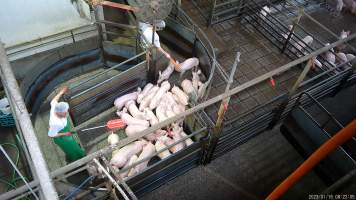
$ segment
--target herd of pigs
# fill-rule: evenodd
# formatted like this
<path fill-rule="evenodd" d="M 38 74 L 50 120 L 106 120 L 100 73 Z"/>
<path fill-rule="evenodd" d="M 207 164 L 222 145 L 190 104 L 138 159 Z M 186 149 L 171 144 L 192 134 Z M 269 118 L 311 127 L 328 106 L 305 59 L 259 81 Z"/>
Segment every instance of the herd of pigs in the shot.
<path fill-rule="evenodd" d="M 202 97 L 204 90 L 203 84 L 200 80 L 201 72 L 198 67 L 199 63 L 198 58 L 190 58 L 179 64 L 170 63 L 165 70 L 159 72 L 159 77 L 156 85 L 149 83 L 145 85 L 143 89 L 139 88 L 134 92 L 119 97 L 115 100 L 114 104 L 117 109 L 117 114 L 126 125 L 125 133 L 129 138 L 156 124 L 183 112 L 184 112 L 190 100 L 196 100 Z M 146 135 L 142 138 L 112 152 L 112 156 L 110 163 L 115 169 L 126 169 L 120 172 L 122 178 L 128 178 L 140 173 L 148 167 L 149 160 L 158 152 L 157 156 L 162 160 L 194 143 L 190 138 L 173 146 L 172 145 L 188 135 L 183 131 L 183 118 L 167 127 Z M 331 64 L 335 66 L 342 63 L 352 60 L 355 56 L 353 54 L 341 52 L 346 46 L 341 45 L 333 49 L 319 56 L 321 56 Z M 175 70 L 181 74 L 192 69 L 192 80 L 186 79 L 180 83 L 180 87 L 175 85 L 171 85 L 168 80 Z M 308 35 L 298 42 L 293 45 L 298 51 L 306 55 L 305 47 L 313 43 L 313 37 Z M 116 145 L 119 141 L 119 136 L 113 133 L 108 136 L 108 145 Z M 348 8 L 350 5 L 341 0 L 337 0 L 337 11 L 341 11 L 344 7 Z M 264 6 L 260 13 L 261 17 L 266 17 L 271 11 L 270 7 Z M 323 67 L 318 58 L 313 58 L 313 66 Z M 351 32 L 342 30 L 340 35 L 340 39 L 346 38 Z M 356 4 L 352 3 L 350 11 L 356 15 Z M 282 37 L 287 38 L 293 26 L 289 25 L 289 33 L 282 33 Z"/>
<path fill-rule="evenodd" d="M 313 58 L 313 67 L 322 68 L 322 63 L 318 60 L 320 60 L 320 56 L 330 64 L 334 67 L 343 63 L 346 63 L 352 66 L 356 63 L 355 59 L 354 61 L 355 56 L 351 53 L 344 52 L 346 45 L 341 45 L 334 48 L 336 49 L 332 48 L 327 52 L 323 54 L 318 57 Z M 350 11 L 354 15 L 356 15 L 356 0 L 336 0 L 336 6 L 335 10 L 339 15 L 343 10 Z M 295 48 L 295 52 L 300 56 L 306 55 L 307 53 L 305 50 L 305 48 L 313 43 L 313 37 L 307 34 L 301 41 L 293 43 L 293 45 Z M 268 13 L 274 13 L 273 8 L 269 8 L 268 6 L 264 6 L 261 10 L 259 14 L 261 18 L 265 18 Z M 339 36 L 339 39 L 343 39 L 347 37 L 352 32 L 342 30 Z M 289 31 L 281 34 L 283 38 L 287 39 L 291 31 L 293 26 L 289 25 L 288 27 Z M 331 44 L 327 43 L 324 45 L 327 46 Z M 293 36 L 292 33 L 291 40 Z"/>
<path fill-rule="evenodd" d="M 122 120 L 126 126 L 125 130 L 125 134 L 130 137 L 156 124 L 183 112 L 191 99 L 202 97 L 202 87 L 203 83 L 200 80 L 201 72 L 198 67 L 200 61 L 196 58 L 189 58 L 177 66 L 171 62 L 164 71 L 160 71 L 158 80 L 156 85 L 149 83 L 145 85 L 143 89 L 139 88 L 134 92 L 119 97 L 115 100 L 114 104 L 117 109 L 117 114 Z M 183 129 L 183 118 L 179 121 L 174 123 L 169 126 L 149 134 L 140 139 L 112 152 L 112 157 L 109 163 L 116 169 L 125 169 L 135 163 L 154 156 L 155 153 L 166 148 L 166 150 L 158 154 L 159 159 L 163 159 L 183 149 L 194 142 L 189 138 L 184 141 L 179 143 L 168 149 L 167 147 L 187 136 Z M 181 73 L 192 69 L 192 80 L 185 79 L 180 83 L 180 87 L 175 85 L 171 85 L 168 80 L 172 73 L 176 71 Z M 143 171 L 148 165 L 149 159 L 121 173 L 122 178 L 130 177 Z M 116 145 L 119 141 L 119 136 L 113 133 L 108 136 L 108 145 Z"/>
<path fill-rule="evenodd" d="M 335 48 L 332 48 L 328 51 L 320 56 L 330 64 L 334 67 L 343 63 L 346 63 L 352 66 L 356 63 L 355 56 L 354 54 L 343 52 L 346 45 L 341 45 Z M 307 53 L 305 49 L 307 46 L 312 44 L 314 39 L 311 35 L 307 35 L 301 41 L 293 43 L 295 53 L 300 56 L 306 55 Z M 356 15 L 356 1 L 348 1 L 344 2 L 341 0 L 337 0 L 337 7 L 336 9 L 339 13 L 345 7 L 346 10 L 350 10 L 352 13 Z M 267 6 L 264 6 L 260 12 L 260 17 L 264 19 L 267 15 L 267 13 L 271 13 L 274 11 Z M 319 62 L 320 58 L 316 57 L 317 58 L 313 58 L 313 67 L 317 67 L 322 68 L 322 65 L 320 61 Z M 343 39 L 350 35 L 351 32 L 342 30 L 339 36 L 339 39 Z M 281 34 L 283 38 L 287 39 L 293 27 L 292 25 L 288 25 L 289 32 Z M 324 45 L 327 46 L 331 44 L 327 43 Z M 294 38 L 292 33 L 292 35 L 290 39 Z"/>
<path fill-rule="evenodd" d="M 346 45 L 340 45 L 335 48 L 335 51 L 333 47 L 328 51 L 318 56 L 326 60 L 330 64 L 335 67 L 336 66 L 341 65 L 339 64 L 350 62 L 347 64 L 353 65 L 356 61 L 354 60 L 355 56 L 354 54 L 342 52 L 345 50 Z M 301 52 L 305 55 L 307 54 L 304 50 L 307 45 L 311 45 L 313 41 L 313 37 L 309 35 L 305 37 L 300 41 L 293 44 L 294 47 Z M 318 66 L 316 67 L 322 68 L 322 64 L 319 60 L 321 59 L 317 57 L 316 57 L 314 58 L 313 59 L 313 66 Z M 342 30 L 340 34 L 339 39 L 343 39 L 347 37 L 350 33 L 350 31 L 346 31 Z M 324 45 L 327 46 L 331 44 L 327 43 Z M 287 34 L 283 34 L 285 38 Z"/>

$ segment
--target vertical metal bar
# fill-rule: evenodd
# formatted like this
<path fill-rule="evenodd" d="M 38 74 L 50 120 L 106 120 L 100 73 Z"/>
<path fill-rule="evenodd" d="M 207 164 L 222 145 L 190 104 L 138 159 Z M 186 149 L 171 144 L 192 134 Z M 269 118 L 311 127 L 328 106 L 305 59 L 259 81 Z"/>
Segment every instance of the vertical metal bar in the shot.
<path fill-rule="evenodd" d="M 70 31 L 73 43 L 77 42 L 75 41 L 75 37 L 73 33 L 73 30 Z"/>
<path fill-rule="evenodd" d="M 289 103 L 290 97 L 292 97 L 295 93 L 300 84 L 304 79 L 309 71 L 312 65 L 312 57 L 307 63 L 297 80 L 291 89 L 286 95 L 281 103 L 272 111 L 274 114 L 271 121 L 268 126 L 267 129 L 272 129 L 280 120 L 282 115 Z"/>
<path fill-rule="evenodd" d="M 214 15 L 215 8 L 216 4 L 216 0 L 212 0 L 212 2 L 210 12 L 207 26 L 210 27 L 212 23 Z"/>
<path fill-rule="evenodd" d="M 300 10 L 299 8 L 299 13 L 297 18 L 294 22 L 292 28 L 289 33 L 287 38 L 281 51 L 283 54 L 292 36 L 296 26 L 299 24 L 300 20 L 303 15 L 304 11 L 303 13 L 304 9 L 302 7 Z"/>
<path fill-rule="evenodd" d="M 116 181 L 109 173 L 100 163 L 95 157 L 93 160 L 97 165 L 104 173 L 108 178 L 114 185 L 119 191 L 121 193 L 125 200 L 129 200 L 128 196 L 126 194 L 118 184 Z"/>
<path fill-rule="evenodd" d="M 342 79 L 338 85 L 331 94 L 332 97 L 336 95 L 348 82 L 349 77 L 353 74 L 353 72 L 351 69 Z"/>
<path fill-rule="evenodd" d="M 17 166 L 16 166 L 8 155 L 4 148 L 3 149 L 2 145 L 0 145 L 0 149 L 3 153 L 12 166 L 23 181 L 25 184 L 29 189 L 35 198 L 35 199 L 39 200 L 39 199 L 35 192 L 33 191 L 31 187 L 25 179 L 21 172 L 18 170 Z"/>
<path fill-rule="evenodd" d="M 245 5 L 243 4 L 246 4 L 245 0 L 240 0 L 239 6 L 239 10 L 238 13 L 239 11 L 238 17 L 241 17 L 245 8 Z M 246 6 L 248 6 L 247 4 Z"/>
<path fill-rule="evenodd" d="M 307 63 L 297 80 L 290 91 L 290 94 L 291 96 L 294 95 L 295 91 L 296 91 L 300 84 L 304 79 L 309 71 L 310 71 L 312 64 L 312 59 L 310 59 Z"/>
<path fill-rule="evenodd" d="M 97 25 L 98 33 L 98 43 L 100 51 L 101 58 L 104 64 L 106 64 L 104 56 L 103 37 L 103 32 L 102 28 L 101 23 L 97 22 L 96 25 Z M 101 5 L 97 5 L 96 7 L 95 5 L 94 12 L 94 16 L 96 21 L 99 21 L 100 19 L 98 11 L 102 6 Z"/>
<path fill-rule="evenodd" d="M 218 113 L 218 118 L 215 125 L 208 147 L 206 158 L 204 162 L 206 163 L 210 162 L 216 147 L 223 128 L 223 122 L 225 114 L 227 110 L 228 106 L 231 96 L 228 96 L 228 97 L 222 100 L 220 106 Z M 235 60 L 233 65 L 232 68 L 227 85 L 225 89 L 225 93 L 229 91 L 230 87 L 233 82 L 238 63 L 240 62 L 240 52 L 238 52 L 237 51 Z"/>
<path fill-rule="evenodd" d="M 119 173 L 119 170 L 118 169 L 116 170 L 112 167 L 105 157 L 101 157 L 104 162 L 110 170 L 115 176 L 119 181 L 119 182 L 129 194 L 132 199 L 134 200 L 138 200 L 138 199 L 131 189 L 130 188 L 126 183 L 121 177 Z"/>
<path fill-rule="evenodd" d="M 41 186 L 41 189 L 46 199 L 56 200 L 59 198 L 49 174 L 48 168 L 45 161 L 38 142 L 31 120 L 24 101 L 21 95 L 20 89 L 9 62 L 6 53 L 3 43 L 2 44 L 0 40 L 0 61 L 1 79 L 3 86 L 7 88 L 10 96 L 13 100 L 15 104 L 10 106 L 14 107 L 16 117 L 18 120 L 31 156 L 33 163 L 35 163 L 34 167 L 36 172 L 36 176 L 39 177 L 39 181 Z"/>

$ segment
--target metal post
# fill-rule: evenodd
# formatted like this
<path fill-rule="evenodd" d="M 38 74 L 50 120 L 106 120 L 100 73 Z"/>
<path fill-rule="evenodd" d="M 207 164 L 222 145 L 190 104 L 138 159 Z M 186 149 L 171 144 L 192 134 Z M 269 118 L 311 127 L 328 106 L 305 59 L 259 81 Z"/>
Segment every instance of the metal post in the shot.
<path fill-rule="evenodd" d="M 294 95 L 294 94 L 302 81 L 303 81 L 309 71 L 310 71 L 312 64 L 313 61 L 312 60 L 313 58 L 309 60 L 303 70 L 295 83 L 290 91 L 290 94 L 291 96 Z"/>
<path fill-rule="evenodd" d="M 283 98 L 282 102 L 272 111 L 274 114 L 271 121 L 268 126 L 267 129 L 271 130 L 280 120 L 282 115 L 286 108 L 288 104 L 290 99 L 295 93 L 301 82 L 302 82 L 309 71 L 312 65 L 312 57 L 307 63 L 297 80 L 291 89 Z"/>
<path fill-rule="evenodd" d="M 246 4 L 245 0 L 241 0 L 239 4 L 239 9 L 238 13 L 239 11 L 238 17 L 241 17 L 246 6 L 248 6 L 248 4 Z"/>
<path fill-rule="evenodd" d="M 41 189 L 46 199 L 55 200 L 59 198 L 49 174 L 48 168 L 46 164 L 37 139 L 35 133 L 30 117 L 23 99 L 18 85 L 7 57 L 5 49 L 3 44 L 0 40 L 0 61 L 1 79 L 3 86 L 7 88 L 10 96 L 14 101 L 15 105 L 10 105 L 14 108 L 16 117 L 23 132 L 24 138 L 29 150 L 33 163 L 35 163 L 34 167 L 41 186 Z"/>
<path fill-rule="evenodd" d="M 216 4 L 216 0 L 212 0 L 211 8 L 209 17 L 207 27 L 210 27 L 212 24 L 213 19 L 214 15 L 215 8 Z"/>
<path fill-rule="evenodd" d="M 296 26 L 298 25 L 302 16 L 304 12 L 302 11 L 304 11 L 302 7 L 300 10 L 299 8 L 299 13 L 297 18 L 294 22 L 291 30 L 290 31 L 286 40 L 281 51 L 283 54 L 292 36 Z"/>
<path fill-rule="evenodd" d="M 210 162 L 212 156 L 217 144 L 223 128 L 223 122 L 225 114 L 227 110 L 230 99 L 231 96 L 228 96 L 228 97 L 222 100 L 220 106 L 218 113 L 218 118 L 215 125 L 212 136 L 209 142 L 207 153 L 206 157 L 203 162 L 206 164 Z M 230 87 L 233 82 L 234 77 L 237 67 L 237 66 L 240 61 L 240 52 L 236 52 L 236 56 L 229 79 L 227 85 L 225 89 L 225 93 L 229 91 Z"/>
<path fill-rule="evenodd" d="M 101 157 L 102 159 L 109 169 L 115 176 L 119 181 L 119 182 L 129 194 L 132 199 L 134 200 L 138 200 L 138 199 L 131 189 L 130 188 L 126 183 L 121 177 L 119 173 L 119 169 L 115 170 L 112 166 L 107 160 L 105 157 Z"/>
<path fill-rule="evenodd" d="M 98 31 L 98 43 L 100 51 L 101 58 L 103 62 L 104 65 L 106 65 L 106 62 L 104 56 L 104 48 L 103 43 L 104 39 L 103 36 L 103 32 L 102 28 L 103 28 L 101 23 L 96 23 Z M 95 20 L 98 21 L 100 20 L 99 13 L 98 13 L 101 6 L 102 9 L 102 6 L 100 5 L 98 5 L 94 7 L 94 12 Z"/>
<path fill-rule="evenodd" d="M 340 82 L 331 94 L 330 96 L 332 96 L 332 97 L 336 95 L 348 82 L 349 77 L 353 74 L 353 72 L 351 69 L 342 79 Z"/>
<path fill-rule="evenodd" d="M 116 181 L 109 173 L 100 163 L 95 157 L 93 160 L 97 165 L 104 173 L 108 178 L 114 185 L 119 191 L 121 193 L 125 200 L 129 200 L 128 196 L 125 193 Z"/>
<path fill-rule="evenodd" d="M 29 189 L 35 198 L 37 200 L 39 200 L 38 196 L 36 194 L 29 185 L 27 181 L 25 179 L 21 172 L 18 170 L 17 166 L 16 166 L 8 155 L 4 148 L 3 149 L 2 145 L 0 145 L 0 149 L 3 153 L 12 166 L 18 174 L 25 184 Z"/>

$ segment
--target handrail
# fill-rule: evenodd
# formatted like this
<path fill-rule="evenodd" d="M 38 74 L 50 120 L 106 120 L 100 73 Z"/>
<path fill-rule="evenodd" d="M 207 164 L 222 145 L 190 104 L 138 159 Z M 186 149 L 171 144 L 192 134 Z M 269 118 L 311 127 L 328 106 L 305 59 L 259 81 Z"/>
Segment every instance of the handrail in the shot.
<path fill-rule="evenodd" d="M 141 56 L 147 53 L 146 52 L 145 50 L 144 52 L 143 52 L 132 57 L 124 61 L 109 68 L 101 72 L 96 74 L 88 79 L 84 81 L 79 83 L 79 84 L 74 86 L 69 89 L 72 90 L 79 87 L 80 86 L 86 83 L 87 83 L 92 80 L 95 79 L 104 74 L 121 66 Z M 70 98 L 72 99 L 74 98 L 78 96 L 75 95 Z"/>
<path fill-rule="evenodd" d="M 121 74 L 119 74 L 112 76 L 112 77 L 101 82 L 81 92 L 70 97 L 70 99 L 73 99 L 77 97 L 87 93 L 92 90 L 108 82 L 109 82 Z M 144 60 L 146 61 L 143 61 L 139 63 L 131 68 L 129 70 L 146 63 L 148 61 Z"/>
<path fill-rule="evenodd" d="M 323 128 L 310 114 L 309 112 L 305 110 L 302 106 L 298 106 L 301 111 L 304 112 L 309 119 L 312 120 L 313 123 L 317 124 L 317 125 L 321 130 L 322 128 L 323 133 L 328 137 L 326 138 L 330 138 L 333 136 L 331 135 L 326 131 Z M 356 162 L 350 154 L 341 146 L 339 147 L 342 152 L 345 153 L 346 156 L 355 164 L 356 164 Z M 354 140 L 354 137 L 350 138 Z"/>
<path fill-rule="evenodd" d="M 279 185 L 267 196 L 266 200 L 275 200 L 280 198 L 288 189 L 308 172 L 333 151 L 346 142 L 351 138 L 356 135 L 356 120 L 354 120 L 336 134 L 321 146 L 306 160 L 292 173 Z"/>
<path fill-rule="evenodd" d="M 311 99 L 315 104 L 325 112 L 326 112 L 327 115 L 340 127 L 338 128 L 344 128 L 344 127 L 330 112 L 317 100 L 309 93 L 307 92 L 303 92 L 299 95 L 297 103 L 295 104 L 299 103 L 300 98 L 301 99 L 303 95 L 305 95 Z"/>

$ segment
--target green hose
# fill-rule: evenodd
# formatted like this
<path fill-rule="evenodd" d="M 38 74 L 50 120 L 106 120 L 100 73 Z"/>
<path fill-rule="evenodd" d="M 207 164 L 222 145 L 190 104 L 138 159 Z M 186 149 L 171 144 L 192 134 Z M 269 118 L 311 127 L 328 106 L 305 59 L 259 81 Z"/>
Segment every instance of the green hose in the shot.
<path fill-rule="evenodd" d="M 11 189 L 16 189 L 17 187 L 16 181 L 21 180 L 20 177 L 16 177 L 16 171 L 14 168 L 12 175 L 11 174 L 11 179 L 12 180 L 8 181 L 2 178 L 0 178 L 0 182 L 1 182 L 7 185 L 7 191 L 9 191 Z M 17 167 L 19 160 L 19 151 L 18 147 L 14 144 L 10 143 L 2 143 L 1 145 L 7 146 L 5 145 L 7 145 L 16 149 L 17 154 L 15 164 Z M 23 197 L 22 200 L 31 200 L 27 197 Z M 27 179 L 26 176 L 25 179 Z"/>

